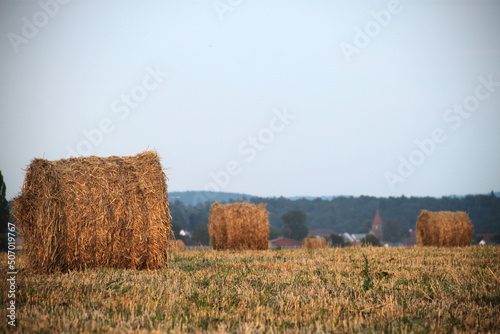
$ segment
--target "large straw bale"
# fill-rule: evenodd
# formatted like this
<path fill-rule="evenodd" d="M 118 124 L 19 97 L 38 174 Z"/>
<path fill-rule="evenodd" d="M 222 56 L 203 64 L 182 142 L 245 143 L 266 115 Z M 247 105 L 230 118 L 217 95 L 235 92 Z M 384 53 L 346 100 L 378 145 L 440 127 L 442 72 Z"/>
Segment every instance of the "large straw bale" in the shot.
<path fill-rule="evenodd" d="M 46 273 L 96 267 L 104 267 L 146 269 L 162 268 L 168 266 L 171 233 L 166 180 L 159 157 L 155 151 L 148 151 L 131 157 L 111 157 L 103 158 L 94 156 L 64 159 L 53 161 L 34 159 L 28 167 L 21 194 L 14 200 L 13 212 L 24 240 L 26 256 L 33 272 Z"/>
<path fill-rule="evenodd" d="M 302 248 L 312 249 L 325 248 L 327 248 L 328 247 L 327 242 L 325 238 L 305 238 L 303 239 Z"/>
<path fill-rule="evenodd" d="M 418 218 L 416 228 L 417 242 L 419 246 L 467 246 L 471 244 L 473 229 L 472 224 L 468 216 L 465 212 L 451 212 L 447 211 L 431 212 L 423 210 Z"/>
<path fill-rule="evenodd" d="M 259 250 L 268 249 L 269 245 L 269 229 L 268 214 L 265 204 L 234 203 L 222 205 L 214 201 L 211 207 L 209 219 L 209 226 L 210 242 L 212 247 L 217 250 L 241 250 L 246 249 Z"/>

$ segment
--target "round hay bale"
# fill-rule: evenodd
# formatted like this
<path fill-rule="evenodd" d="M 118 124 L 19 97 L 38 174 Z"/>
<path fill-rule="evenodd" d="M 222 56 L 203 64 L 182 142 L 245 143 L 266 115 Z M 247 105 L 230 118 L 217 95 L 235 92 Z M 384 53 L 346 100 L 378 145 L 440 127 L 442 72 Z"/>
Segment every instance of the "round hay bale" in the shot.
<path fill-rule="evenodd" d="M 418 218 L 416 226 L 417 244 L 420 246 L 468 246 L 471 244 L 473 229 L 472 224 L 468 216 L 465 212 L 451 212 L 447 211 L 431 212 L 423 210 Z"/>
<path fill-rule="evenodd" d="M 325 238 L 304 238 L 302 244 L 302 248 L 309 249 L 313 249 L 326 248 L 328 247 L 327 242 Z"/>
<path fill-rule="evenodd" d="M 186 248 L 185 244 L 182 240 L 178 239 L 173 242 L 173 249 L 178 251 L 182 251 L 186 250 Z"/>
<path fill-rule="evenodd" d="M 103 158 L 94 156 L 65 159 L 50 161 L 42 159 L 34 159 L 28 167 L 21 193 L 14 201 L 13 212 L 25 244 L 25 251 L 30 267 L 34 272 L 43 273 L 101 267 L 144 269 L 164 268 L 168 265 L 171 233 L 166 180 L 159 157 L 155 151 L 148 151 L 131 157 L 111 157 Z"/>
<path fill-rule="evenodd" d="M 265 204 L 234 203 L 222 205 L 214 201 L 211 207 L 209 219 L 209 226 L 210 243 L 212 247 L 217 250 L 259 250 L 268 249 L 269 245 L 269 229 L 268 214 Z"/>

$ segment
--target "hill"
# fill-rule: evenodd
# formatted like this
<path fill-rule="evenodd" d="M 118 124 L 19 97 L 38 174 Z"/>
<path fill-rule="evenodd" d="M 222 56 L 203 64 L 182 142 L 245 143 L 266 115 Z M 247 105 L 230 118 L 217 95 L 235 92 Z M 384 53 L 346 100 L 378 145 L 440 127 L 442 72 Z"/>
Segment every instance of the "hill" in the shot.
<path fill-rule="evenodd" d="M 211 202 L 216 201 L 220 203 L 222 202 L 239 201 L 248 201 L 248 199 L 254 197 L 251 195 L 239 193 L 222 192 L 202 191 L 179 191 L 177 192 L 169 192 L 169 201 L 172 203 L 179 201 L 186 205 L 191 205 L 195 206 L 209 201 Z"/>

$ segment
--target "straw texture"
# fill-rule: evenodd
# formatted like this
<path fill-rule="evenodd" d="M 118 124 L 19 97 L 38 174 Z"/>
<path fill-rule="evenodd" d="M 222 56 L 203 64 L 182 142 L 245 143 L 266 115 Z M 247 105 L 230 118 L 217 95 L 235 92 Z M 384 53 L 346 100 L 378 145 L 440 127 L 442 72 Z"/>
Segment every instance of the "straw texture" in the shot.
<path fill-rule="evenodd" d="M 76 270 L 88 267 L 104 267 L 146 269 L 164 268 L 168 265 L 171 233 L 166 178 L 161 165 L 159 156 L 152 150 L 130 157 L 110 157 L 104 158 L 93 156 L 48 161 L 43 159 L 34 159 L 28 167 L 21 194 L 14 200 L 13 213 L 25 243 L 25 251 L 32 270 L 39 273 L 48 273 L 58 271 Z"/>
<path fill-rule="evenodd" d="M 417 243 L 420 246 L 467 246 L 471 244 L 473 229 L 472 224 L 468 216 L 465 212 L 451 212 L 447 211 L 431 212 L 423 210 L 418 218 L 416 227 Z"/>
<path fill-rule="evenodd" d="M 213 249 L 220 250 L 241 250 L 246 249 L 259 250 L 268 249 L 269 245 L 269 229 L 268 214 L 265 204 L 234 203 L 222 205 L 214 201 L 211 207 L 209 219 L 209 226 L 210 242 Z"/>

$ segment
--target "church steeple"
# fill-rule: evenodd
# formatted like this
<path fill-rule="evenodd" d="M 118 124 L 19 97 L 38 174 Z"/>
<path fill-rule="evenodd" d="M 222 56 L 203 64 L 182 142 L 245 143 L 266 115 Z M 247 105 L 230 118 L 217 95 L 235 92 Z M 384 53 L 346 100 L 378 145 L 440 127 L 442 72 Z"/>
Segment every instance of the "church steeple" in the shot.
<path fill-rule="evenodd" d="M 377 210 L 374 219 L 372 223 L 372 228 L 370 232 L 372 234 L 380 240 L 382 239 L 383 233 L 383 222 L 380 215 L 378 208 Z"/>

